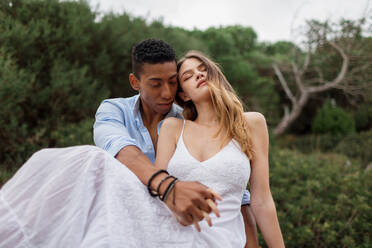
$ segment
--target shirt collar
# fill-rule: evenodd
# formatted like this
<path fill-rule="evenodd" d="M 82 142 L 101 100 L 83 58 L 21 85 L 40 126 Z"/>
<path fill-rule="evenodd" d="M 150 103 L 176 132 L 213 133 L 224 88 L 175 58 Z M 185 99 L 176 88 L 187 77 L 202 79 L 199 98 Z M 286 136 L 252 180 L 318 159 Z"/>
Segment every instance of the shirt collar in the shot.
<path fill-rule="evenodd" d="M 133 112 L 133 116 L 137 118 L 138 117 L 140 116 L 140 99 L 139 94 L 138 94 L 134 96 L 134 103 Z"/>

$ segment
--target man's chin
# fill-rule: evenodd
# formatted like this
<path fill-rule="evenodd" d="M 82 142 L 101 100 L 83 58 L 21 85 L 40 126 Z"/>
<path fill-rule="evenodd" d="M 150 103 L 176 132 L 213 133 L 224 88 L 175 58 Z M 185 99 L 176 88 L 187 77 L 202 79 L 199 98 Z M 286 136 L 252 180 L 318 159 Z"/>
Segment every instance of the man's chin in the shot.
<path fill-rule="evenodd" d="M 172 104 L 168 105 L 158 105 L 158 110 L 157 112 L 165 115 L 166 114 L 171 110 Z"/>

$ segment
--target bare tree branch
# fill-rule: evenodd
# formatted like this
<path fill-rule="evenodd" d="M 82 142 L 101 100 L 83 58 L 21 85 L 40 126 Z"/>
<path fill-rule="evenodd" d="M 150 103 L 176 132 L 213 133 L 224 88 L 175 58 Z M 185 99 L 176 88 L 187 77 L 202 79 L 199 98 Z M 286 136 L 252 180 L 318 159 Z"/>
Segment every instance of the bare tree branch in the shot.
<path fill-rule="evenodd" d="M 275 73 L 277 76 L 279 80 L 279 81 L 288 97 L 294 106 L 296 104 L 296 100 L 288 86 L 288 85 L 279 68 L 274 62 L 273 65 L 272 65 L 274 69 Z"/>
<path fill-rule="evenodd" d="M 296 54 L 293 54 L 293 62 L 279 66 L 275 62 L 272 66 L 281 86 L 290 100 L 292 106 L 284 106 L 284 114 L 274 130 L 274 135 L 280 135 L 299 117 L 304 107 L 311 96 L 316 96 L 318 93 L 327 91 L 331 89 L 338 89 L 343 91 L 347 99 L 356 104 L 357 98 L 364 97 L 367 88 L 372 86 L 372 82 L 368 76 L 368 72 L 372 64 L 372 58 L 367 54 L 361 54 L 369 48 L 363 48 L 363 43 L 356 38 L 360 37 L 366 19 L 362 19 L 354 22 L 343 21 L 336 25 L 328 21 L 323 22 L 311 21 L 307 22 L 307 30 L 305 34 L 306 38 L 307 52 L 301 68 L 296 63 Z M 323 59 L 329 53 L 329 48 L 334 49 L 341 58 L 342 62 L 335 77 L 331 80 L 324 78 L 322 65 L 323 67 L 328 62 Z M 281 71 L 292 72 L 294 78 L 294 82 L 287 82 Z M 314 55 L 320 55 L 320 60 L 314 65 L 310 66 Z M 299 52 L 302 58 L 303 54 L 299 49 L 292 48 L 293 53 Z M 328 68 L 326 76 L 333 71 L 332 68 Z M 296 86 L 291 90 L 289 86 Z M 323 56 L 323 52 L 328 53 Z M 362 63 L 359 57 L 363 59 Z"/>
<path fill-rule="evenodd" d="M 366 63 L 362 65 L 363 66 L 353 68 L 353 69 L 349 71 L 349 74 L 353 74 L 361 72 L 368 69 L 372 67 L 372 63 Z"/>
<path fill-rule="evenodd" d="M 311 49 L 309 46 L 308 52 L 307 52 L 303 66 L 300 72 L 301 77 L 308 68 L 310 61 L 311 53 Z"/>
<path fill-rule="evenodd" d="M 305 89 L 301 79 L 301 74 L 298 70 L 297 65 L 293 62 L 291 63 L 292 67 L 292 70 L 295 77 L 295 81 L 298 88 L 302 93 Z"/>
<path fill-rule="evenodd" d="M 341 69 L 336 78 L 332 81 L 328 82 L 323 85 L 319 86 L 315 86 L 307 88 L 307 91 L 310 93 L 322 92 L 330 89 L 333 88 L 342 82 L 342 80 L 344 80 L 349 64 L 349 59 L 347 55 L 345 53 L 342 48 L 333 42 L 332 41 L 328 41 L 329 44 L 333 47 L 339 52 L 343 59 Z"/>

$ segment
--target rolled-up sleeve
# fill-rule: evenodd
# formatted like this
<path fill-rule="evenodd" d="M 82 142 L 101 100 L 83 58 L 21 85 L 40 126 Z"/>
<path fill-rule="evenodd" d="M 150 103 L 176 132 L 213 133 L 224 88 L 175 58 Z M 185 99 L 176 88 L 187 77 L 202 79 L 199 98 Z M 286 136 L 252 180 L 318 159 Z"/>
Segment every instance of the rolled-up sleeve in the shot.
<path fill-rule="evenodd" d="M 96 113 L 95 117 L 95 121 L 93 129 L 94 139 L 95 144 L 109 153 L 114 157 L 120 150 L 126 146 L 133 145 L 139 147 L 135 139 L 131 137 L 125 124 L 124 115 L 120 107 L 108 101 L 103 101 L 99 107 Z"/>
<path fill-rule="evenodd" d="M 250 203 L 250 192 L 247 190 L 245 190 L 243 196 L 241 205 L 249 205 Z"/>

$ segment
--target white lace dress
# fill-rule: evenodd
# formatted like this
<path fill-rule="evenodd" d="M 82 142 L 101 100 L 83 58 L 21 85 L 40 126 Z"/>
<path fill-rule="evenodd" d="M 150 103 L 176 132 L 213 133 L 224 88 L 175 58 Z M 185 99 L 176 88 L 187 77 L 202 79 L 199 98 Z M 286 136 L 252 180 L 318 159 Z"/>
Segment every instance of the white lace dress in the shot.
<path fill-rule="evenodd" d="M 194 248 L 217 247 L 232 248 L 243 247 L 245 243 L 244 223 L 240 210 L 242 196 L 250 175 L 250 164 L 248 159 L 241 151 L 238 144 L 233 140 L 219 152 L 208 160 L 200 162 L 191 156 L 184 144 L 181 136 L 174 154 L 169 163 L 168 172 L 182 180 L 196 180 L 216 190 L 224 199 L 218 205 L 221 217 L 211 214 L 213 226 L 209 227 L 204 219 L 200 224 L 202 231 L 198 233 L 193 226 L 181 226 L 164 203 L 148 194 L 147 189 L 131 171 L 103 150 L 93 146 L 82 146 L 54 149 L 45 149 L 35 153 L 7 183 L 0 189 L 0 248 L 29 247 L 114 247 L 136 247 L 141 248 L 152 247 L 185 247 Z"/>

